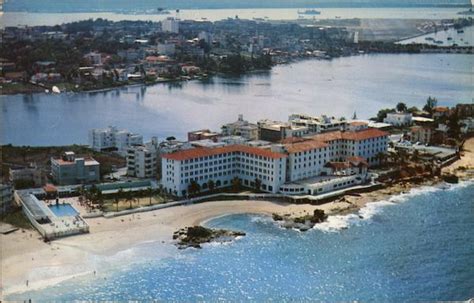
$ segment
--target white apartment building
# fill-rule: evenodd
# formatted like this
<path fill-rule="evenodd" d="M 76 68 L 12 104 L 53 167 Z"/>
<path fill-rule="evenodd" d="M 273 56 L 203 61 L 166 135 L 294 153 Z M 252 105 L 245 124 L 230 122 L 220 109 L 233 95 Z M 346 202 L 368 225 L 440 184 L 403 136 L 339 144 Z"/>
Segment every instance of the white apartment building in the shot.
<path fill-rule="evenodd" d="M 98 182 L 100 179 L 100 163 L 91 158 L 76 157 L 75 152 L 65 152 L 61 158 L 51 158 L 51 173 L 53 178 L 57 184 L 62 185 L 82 184 Z"/>
<path fill-rule="evenodd" d="M 158 149 L 159 145 L 156 137 L 153 137 L 151 142 L 149 142 L 144 145 L 129 147 L 127 150 L 126 160 L 127 162 L 127 175 L 139 178 L 153 178 L 157 176 L 157 167 Z"/>
<path fill-rule="evenodd" d="M 41 186 L 43 183 L 43 175 L 41 170 L 34 165 L 29 166 L 31 167 L 10 167 L 9 170 L 9 181 L 14 184 L 16 182 L 21 180 L 26 181 L 32 181 L 34 186 Z"/>
<path fill-rule="evenodd" d="M 236 177 L 242 180 L 243 186 L 253 187 L 256 178 L 262 181 L 261 190 L 275 193 L 286 189 L 282 185 L 327 175 L 328 171 L 327 164 L 333 162 L 355 161 L 366 163 L 367 166 L 379 164 L 379 153 L 386 153 L 388 142 L 388 133 L 377 129 L 368 128 L 356 131 L 343 131 L 329 132 L 303 138 L 293 137 L 285 139 L 281 143 L 263 147 L 252 147 L 244 145 L 234 145 L 212 148 L 194 148 L 162 155 L 162 182 L 167 191 L 179 196 L 185 195 L 192 180 L 199 183 L 204 192 L 209 180 L 213 180 L 217 187 L 227 187 L 231 185 L 231 180 Z M 364 181 L 358 176 L 354 176 L 346 182 L 342 182 L 340 186 L 344 186 Z M 339 186 L 338 180 L 327 183 L 332 184 Z M 314 187 L 310 192 L 318 192 L 319 187 Z M 366 171 L 358 173 L 366 175 Z M 299 187 L 306 191 L 307 187 Z"/>
<path fill-rule="evenodd" d="M 89 131 L 89 145 L 92 149 L 97 151 L 108 150 L 115 150 L 121 155 L 125 156 L 127 151 L 128 147 L 136 145 L 143 145 L 143 138 L 140 134 L 135 134 L 125 130 L 119 130 L 113 126 L 109 126 L 108 128 L 102 129 L 93 129 Z"/>
<path fill-rule="evenodd" d="M 164 32 L 175 33 L 179 33 L 179 20 L 171 17 L 168 18 L 162 21 L 162 31 Z"/>
<path fill-rule="evenodd" d="M 221 128 L 223 136 L 240 136 L 249 140 L 258 140 L 258 125 L 251 123 L 244 119 L 242 114 L 239 114 L 237 121 L 223 125 Z"/>
<path fill-rule="evenodd" d="M 173 56 L 175 53 L 176 52 L 175 45 L 174 43 L 158 43 L 157 48 L 157 50 L 160 55 Z"/>
<path fill-rule="evenodd" d="M 293 114 L 289 116 L 289 121 L 292 125 L 301 127 L 305 127 L 308 129 L 308 133 L 314 134 L 331 131 L 341 131 L 346 129 L 348 124 L 347 121 L 341 118 L 337 119 L 333 117 L 330 117 L 323 115 L 319 117 L 300 114 Z"/>
<path fill-rule="evenodd" d="M 398 113 L 387 113 L 387 115 L 383 122 L 388 123 L 394 126 L 404 126 L 411 125 L 412 123 L 412 114 L 410 113 L 400 113 L 396 112 Z"/>

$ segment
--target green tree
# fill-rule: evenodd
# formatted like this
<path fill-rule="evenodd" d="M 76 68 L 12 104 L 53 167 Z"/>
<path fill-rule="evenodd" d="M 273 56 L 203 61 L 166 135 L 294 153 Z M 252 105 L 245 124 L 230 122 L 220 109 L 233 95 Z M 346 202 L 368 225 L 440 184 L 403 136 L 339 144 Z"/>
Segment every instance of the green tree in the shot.
<path fill-rule="evenodd" d="M 424 104 L 423 110 L 431 114 L 433 113 L 433 109 L 437 106 L 437 99 L 430 96 L 429 96 L 427 100 L 425 106 Z"/>
<path fill-rule="evenodd" d="M 259 191 L 261 188 L 262 183 L 260 179 L 256 178 L 255 179 L 254 183 L 255 185 L 255 190 Z"/>
<path fill-rule="evenodd" d="M 413 114 L 420 111 L 419 110 L 416 106 L 415 106 L 411 106 L 413 107 L 408 108 L 407 112 L 408 110 L 408 112 Z"/>
<path fill-rule="evenodd" d="M 209 180 L 207 183 L 208 185 L 209 191 L 212 192 L 215 188 L 215 182 L 213 180 Z"/>
<path fill-rule="evenodd" d="M 199 193 L 201 189 L 200 185 L 194 180 L 192 180 L 189 185 L 188 188 L 188 193 L 191 195 Z"/>
<path fill-rule="evenodd" d="M 405 103 L 401 102 L 399 102 L 396 106 L 396 110 L 399 112 L 406 112 L 408 108 L 407 107 Z"/>
<path fill-rule="evenodd" d="M 133 208 L 133 204 L 132 204 L 135 200 L 134 195 L 133 197 L 133 192 L 129 191 L 125 192 L 124 191 L 124 196 L 126 202 L 129 202 L 129 208 L 131 209 Z"/>
<path fill-rule="evenodd" d="M 232 180 L 232 190 L 236 192 L 240 190 L 241 186 L 241 181 L 238 177 L 234 177 Z"/>
<path fill-rule="evenodd" d="M 150 187 L 149 186 L 146 190 L 146 196 L 150 197 L 149 198 L 149 205 L 153 204 L 152 203 L 152 199 L 154 194 L 154 190 Z"/>
<path fill-rule="evenodd" d="M 381 109 L 377 114 L 377 121 L 380 122 L 384 122 L 382 121 L 386 118 L 387 114 L 387 113 L 391 113 L 395 112 L 395 109 Z"/>

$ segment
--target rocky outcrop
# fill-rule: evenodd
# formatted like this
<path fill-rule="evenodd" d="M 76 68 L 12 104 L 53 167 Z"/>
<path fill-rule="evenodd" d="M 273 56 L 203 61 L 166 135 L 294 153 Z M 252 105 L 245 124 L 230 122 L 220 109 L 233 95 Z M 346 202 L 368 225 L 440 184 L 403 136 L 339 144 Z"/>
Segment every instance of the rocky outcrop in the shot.
<path fill-rule="evenodd" d="M 459 177 L 457 175 L 453 174 L 444 174 L 442 177 L 445 182 L 455 184 L 459 182 Z"/>
<path fill-rule="evenodd" d="M 177 231 L 173 234 L 173 239 L 177 240 L 176 244 L 179 249 L 183 249 L 191 247 L 198 248 L 202 248 L 201 244 L 205 243 L 214 242 L 228 242 L 234 239 L 239 236 L 245 236 L 244 232 L 219 229 L 213 229 L 207 228 L 200 226 L 194 226 L 192 227 L 186 227 L 181 229 Z"/>
<path fill-rule="evenodd" d="M 300 217 L 294 217 L 284 216 L 284 217 L 277 214 L 273 214 L 272 216 L 275 221 L 280 221 L 282 227 L 292 229 L 297 229 L 301 231 L 306 231 L 312 228 L 315 224 L 320 223 L 326 221 L 328 216 L 324 211 L 319 209 L 315 209 L 312 215 L 308 215 Z"/>

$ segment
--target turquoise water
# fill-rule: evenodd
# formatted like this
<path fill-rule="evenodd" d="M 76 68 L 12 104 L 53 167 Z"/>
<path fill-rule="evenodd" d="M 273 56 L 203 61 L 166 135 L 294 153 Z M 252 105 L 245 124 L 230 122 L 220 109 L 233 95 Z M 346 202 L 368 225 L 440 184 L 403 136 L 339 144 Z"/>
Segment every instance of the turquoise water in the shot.
<path fill-rule="evenodd" d="M 263 300 L 288 301 L 314 300 L 335 301 L 347 300 L 378 301 L 463 300 L 474 297 L 474 184 L 470 182 L 444 189 L 424 188 L 381 202 L 370 204 L 358 214 L 332 217 L 329 222 L 305 233 L 281 229 L 269 217 L 250 215 L 234 215 L 217 218 L 208 222 L 209 226 L 227 228 L 246 231 L 247 236 L 225 245 L 216 244 L 208 245 L 200 250 L 190 249 L 182 251 L 176 250 L 172 258 L 154 259 L 154 253 L 160 246 L 155 243 L 148 243 L 129 256 L 131 264 L 95 276 L 71 280 L 43 290 L 15 295 L 7 299 L 60 300 L 142 300 L 155 299 L 169 301 Z"/>
<path fill-rule="evenodd" d="M 66 216 L 74 216 L 78 214 L 78 212 L 69 204 L 60 204 L 56 205 L 50 205 L 49 208 L 55 215 L 59 217 Z"/>

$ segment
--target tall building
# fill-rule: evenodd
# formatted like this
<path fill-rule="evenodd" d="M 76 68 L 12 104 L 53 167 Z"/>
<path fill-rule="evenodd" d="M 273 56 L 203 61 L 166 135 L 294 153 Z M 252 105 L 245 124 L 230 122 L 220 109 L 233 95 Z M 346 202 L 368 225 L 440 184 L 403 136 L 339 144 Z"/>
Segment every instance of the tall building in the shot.
<path fill-rule="evenodd" d="M 162 31 L 164 32 L 175 33 L 179 33 L 179 20 L 171 17 L 168 18 L 162 21 Z"/>
<path fill-rule="evenodd" d="M 140 134 L 135 134 L 125 130 L 118 130 L 115 126 L 111 126 L 104 129 L 93 129 L 89 131 L 89 145 L 93 150 L 100 151 L 106 150 L 115 151 L 124 156 L 125 156 L 128 147 L 136 145 L 143 145 L 143 138 Z"/>
<path fill-rule="evenodd" d="M 153 137 L 152 140 L 144 145 L 129 147 L 127 151 L 127 157 L 126 155 L 127 165 L 127 175 L 139 178 L 153 178 L 157 176 L 157 163 L 158 151 L 159 145 L 156 137 Z"/>
<path fill-rule="evenodd" d="M 51 158 L 51 173 L 53 178 L 57 184 L 62 185 L 83 184 L 92 183 L 100 181 L 100 164 L 93 158 L 76 157 L 75 152 L 66 152 L 59 158 Z"/>

